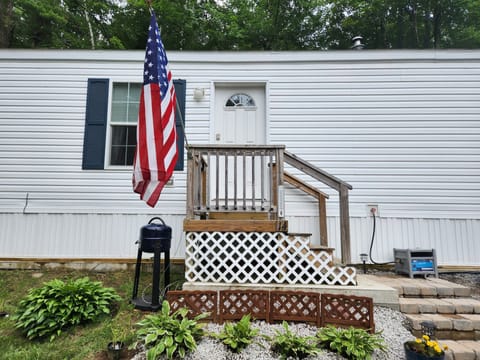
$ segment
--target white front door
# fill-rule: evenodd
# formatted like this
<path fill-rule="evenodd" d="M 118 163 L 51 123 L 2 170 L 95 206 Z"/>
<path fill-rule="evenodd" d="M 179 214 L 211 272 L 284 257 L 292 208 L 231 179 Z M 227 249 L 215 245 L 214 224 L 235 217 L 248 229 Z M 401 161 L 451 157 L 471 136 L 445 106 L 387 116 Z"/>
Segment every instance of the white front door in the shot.
<path fill-rule="evenodd" d="M 228 145 L 262 145 L 266 144 L 265 86 L 251 85 L 246 86 L 240 85 L 225 86 L 217 85 L 215 89 L 214 143 Z M 225 204 L 229 207 L 237 201 L 241 202 L 245 199 L 252 199 L 258 203 L 262 203 L 267 195 L 260 189 L 266 189 L 268 178 L 264 176 L 262 185 L 261 174 L 268 174 L 268 164 L 259 157 L 255 158 L 249 156 L 237 159 L 239 163 L 230 162 L 226 165 L 223 158 L 217 163 L 212 163 L 210 167 L 212 179 L 212 192 L 210 198 L 214 203 L 218 201 Z M 216 181 L 218 171 L 218 184 Z"/>
<path fill-rule="evenodd" d="M 215 144 L 237 144 L 262 145 L 266 143 L 265 90 L 265 86 L 236 86 L 217 86 L 215 89 L 215 115 L 214 128 Z"/>

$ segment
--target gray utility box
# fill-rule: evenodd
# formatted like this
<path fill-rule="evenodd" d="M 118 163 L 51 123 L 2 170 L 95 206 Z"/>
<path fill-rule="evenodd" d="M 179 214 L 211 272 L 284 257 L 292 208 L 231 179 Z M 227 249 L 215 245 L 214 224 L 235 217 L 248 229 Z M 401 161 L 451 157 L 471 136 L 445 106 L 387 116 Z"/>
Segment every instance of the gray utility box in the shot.
<path fill-rule="evenodd" d="M 411 279 L 416 275 L 420 275 L 424 276 L 431 275 L 438 276 L 437 264 L 435 250 L 433 249 L 394 249 L 395 271 L 398 274 L 407 274 Z"/>

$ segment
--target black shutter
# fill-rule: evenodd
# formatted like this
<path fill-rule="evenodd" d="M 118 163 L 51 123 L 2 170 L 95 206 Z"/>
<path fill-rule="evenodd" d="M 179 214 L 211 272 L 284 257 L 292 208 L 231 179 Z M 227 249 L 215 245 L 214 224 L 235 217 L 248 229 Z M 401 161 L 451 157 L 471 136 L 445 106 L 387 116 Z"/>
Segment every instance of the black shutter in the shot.
<path fill-rule="evenodd" d="M 83 155 L 82 169 L 103 169 L 104 165 L 106 134 L 108 103 L 109 79 L 88 79 L 86 111 L 84 138 Z"/>
<path fill-rule="evenodd" d="M 186 91 L 186 80 L 178 80 L 174 80 L 174 85 L 177 99 L 177 103 L 180 110 L 180 115 L 176 108 L 176 119 L 175 117 L 176 125 L 177 139 L 178 159 L 174 171 L 184 171 L 184 144 L 185 138 L 184 134 L 185 120 L 185 113 Z M 181 122 L 183 119 L 183 127 Z"/>

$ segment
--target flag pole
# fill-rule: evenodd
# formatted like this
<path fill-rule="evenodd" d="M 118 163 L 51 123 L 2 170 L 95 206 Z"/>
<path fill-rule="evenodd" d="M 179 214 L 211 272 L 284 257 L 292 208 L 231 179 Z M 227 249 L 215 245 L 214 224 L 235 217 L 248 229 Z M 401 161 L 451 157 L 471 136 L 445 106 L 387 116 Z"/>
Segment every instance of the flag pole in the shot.
<path fill-rule="evenodd" d="M 145 2 L 148 6 L 150 14 L 151 16 L 153 12 L 152 4 L 152 0 L 145 0 Z"/>
<path fill-rule="evenodd" d="M 179 118 L 180 116 L 180 122 L 183 132 L 185 143 L 185 147 L 187 151 L 187 158 L 190 159 L 192 158 L 190 148 L 186 134 L 185 128 L 184 121 L 182 114 L 179 107 L 178 101 L 176 101 L 176 113 L 177 111 Z M 152 15 L 153 11 L 152 4 L 152 0 L 145 0 L 145 2 L 148 6 L 149 7 L 150 15 Z"/>
<path fill-rule="evenodd" d="M 183 117 L 178 104 L 178 101 L 176 101 L 176 110 L 180 118 L 180 122 L 183 132 L 185 143 L 185 147 L 187 151 L 187 159 L 192 159 L 190 148 L 186 134 Z"/>

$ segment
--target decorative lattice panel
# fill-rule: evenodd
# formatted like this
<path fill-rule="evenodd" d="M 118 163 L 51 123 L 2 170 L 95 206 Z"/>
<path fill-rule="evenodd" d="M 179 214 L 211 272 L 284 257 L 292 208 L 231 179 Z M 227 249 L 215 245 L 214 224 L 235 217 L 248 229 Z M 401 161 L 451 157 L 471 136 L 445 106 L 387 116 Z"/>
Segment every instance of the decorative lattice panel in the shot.
<path fill-rule="evenodd" d="M 186 280 L 194 282 L 234 283 L 278 283 L 303 284 L 356 285 L 356 270 L 352 267 L 341 267 L 332 265 L 332 256 L 326 251 L 314 252 L 310 250 L 307 239 L 297 236 L 290 236 L 283 233 L 233 232 L 187 232 L 186 237 Z"/>
<path fill-rule="evenodd" d="M 249 314 L 251 315 L 252 319 L 269 321 L 269 291 L 243 290 L 226 290 L 220 291 L 219 318 L 220 322 L 227 320 L 240 320 L 244 315 Z"/>
<path fill-rule="evenodd" d="M 189 309 L 189 319 L 203 313 L 210 313 L 210 315 L 203 320 L 217 322 L 218 304 L 218 296 L 216 291 L 169 291 L 166 298 L 170 305 L 171 311 L 172 312 L 185 307 Z"/>
<path fill-rule="evenodd" d="M 184 306 L 190 310 L 189 314 L 193 316 L 206 312 L 210 313 L 208 320 L 221 323 L 227 320 L 239 320 L 243 315 L 250 314 L 253 320 L 264 320 L 268 322 L 279 321 L 288 321 L 311 322 L 322 327 L 331 324 L 344 327 L 350 326 L 368 329 L 372 334 L 375 330 L 373 308 L 373 300 L 368 297 L 362 297 L 351 295 L 341 295 L 286 291 L 231 290 L 225 290 L 218 293 L 214 291 L 171 291 L 166 295 L 173 312 Z M 217 307 L 217 298 L 219 303 Z"/>
<path fill-rule="evenodd" d="M 322 327 L 328 324 L 331 324 L 339 326 L 352 326 L 367 329 L 373 334 L 375 330 L 373 315 L 373 298 L 349 295 L 321 294 L 321 310 L 322 314 L 321 319 L 321 325 Z"/>
<path fill-rule="evenodd" d="M 270 294 L 270 321 L 276 321 L 280 320 L 293 321 L 312 322 L 319 326 L 320 324 L 320 294 L 316 293 L 299 292 L 287 291 L 283 292 L 279 291 L 272 291 Z"/>

